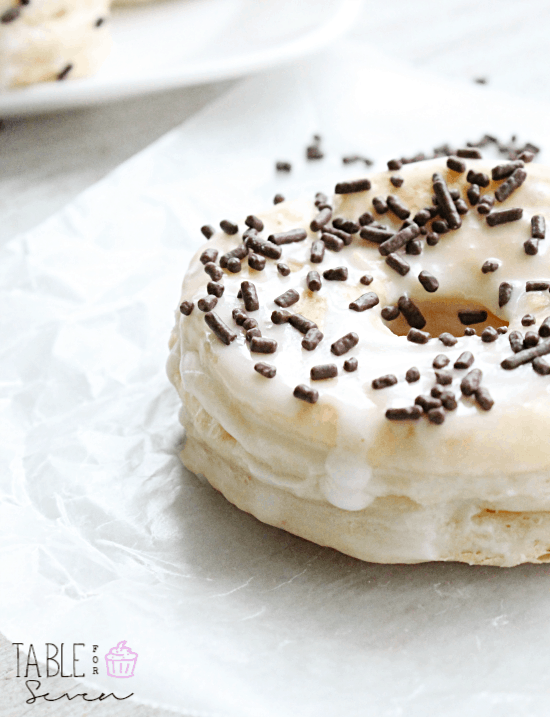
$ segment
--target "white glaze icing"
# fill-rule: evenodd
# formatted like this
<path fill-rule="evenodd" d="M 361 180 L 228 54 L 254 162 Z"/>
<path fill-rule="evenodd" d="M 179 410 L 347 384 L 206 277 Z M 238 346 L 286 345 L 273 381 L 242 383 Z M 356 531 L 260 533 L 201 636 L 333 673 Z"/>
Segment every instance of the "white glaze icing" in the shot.
<path fill-rule="evenodd" d="M 380 309 L 406 294 L 416 301 L 459 302 L 452 309 L 484 306 L 510 328 L 525 332 L 520 318 L 530 312 L 537 320 L 535 331 L 550 311 L 550 292 L 525 293 L 525 281 L 550 278 L 547 239 L 540 242 L 538 256 L 526 256 L 522 245 L 530 235 L 530 216 L 539 213 L 550 219 L 550 171 L 544 167 L 528 164 L 526 183 L 495 209 L 519 206 L 525 210 L 522 220 L 491 228 L 474 209 L 462 218 L 462 228 L 444 235 L 436 247 L 424 245 L 421 256 L 404 256 L 412 268 L 404 278 L 388 268 L 376 245 L 355 237 L 352 245 L 337 253 L 326 251 L 322 264 L 310 264 L 311 231 L 304 242 L 284 246 L 282 260 L 292 268 L 288 278 L 278 275 L 276 262 L 268 259 L 264 272 L 249 270 L 245 260 L 240 274 L 224 273 L 225 292 L 214 310 L 238 337 L 227 347 L 206 327 L 203 313 L 196 307 L 189 317 L 177 312 L 168 371 L 173 382 L 194 397 L 205 412 L 237 441 L 247 457 L 245 469 L 259 479 L 305 497 L 327 502 L 349 511 L 362 510 L 377 497 L 399 495 L 426 506 L 475 498 L 501 510 L 538 510 L 550 508 L 550 448 L 546 435 L 550 378 L 537 375 L 529 364 L 508 372 L 499 367 L 503 358 L 512 355 L 506 334 L 493 343 L 483 343 L 479 336 L 459 338 L 456 346 L 446 347 L 436 338 L 421 346 L 396 335 L 381 318 Z M 433 171 L 438 171 L 465 196 L 465 176 L 447 170 L 443 159 L 406 166 L 400 172 L 406 183 L 398 190 L 390 184 L 391 171 L 372 176 L 373 187 L 369 192 L 334 197 L 334 215 L 356 219 L 363 211 L 372 210 L 372 197 L 396 193 L 413 213 L 431 204 Z M 385 417 L 386 408 L 412 405 L 417 394 L 428 394 L 435 383 L 432 362 L 437 353 L 449 356 L 458 408 L 447 413 L 444 425 L 432 425 L 424 418 L 416 422 L 389 422 Z M 260 310 L 250 313 L 258 322 L 263 335 L 278 340 L 278 350 L 272 355 L 251 354 L 241 329 L 232 321 L 231 310 L 244 304 L 236 297 L 242 280 L 252 280 L 258 290 Z M 291 287 L 298 290 L 302 298 L 289 309 L 316 321 L 326 338 L 311 353 L 301 348 L 302 335 L 288 324 L 276 326 L 271 321 L 275 298 Z M 262 236 L 297 227 L 307 227 L 316 212 L 312 199 L 283 203 L 258 216 L 266 223 Z M 474 400 L 460 396 L 459 382 L 467 371 L 452 370 L 452 363 L 463 351 L 470 350 L 496 405 L 489 412 L 481 410 Z M 240 234 L 232 237 L 219 232 L 196 254 L 184 281 L 181 300 L 195 301 L 205 296 L 208 278 L 198 257 L 206 247 L 218 249 L 220 255 L 240 243 Z M 304 281 L 309 270 L 323 271 L 345 264 L 350 269 L 347 282 L 324 282 L 320 292 L 310 293 Z M 351 330 L 361 337 L 358 346 L 338 358 L 329 351 L 332 343 Z M 361 313 L 349 310 L 349 302 L 371 290 L 381 298 L 379 306 Z M 302 382 L 318 389 L 320 400 L 313 406 L 293 398 L 293 388 Z M 311 366 L 336 362 L 338 378 L 315 382 L 309 379 Z M 439 279 L 439 291 L 429 295 L 416 277 L 424 269 Z M 514 286 L 511 302 L 499 309 L 498 286 L 505 280 Z M 277 366 L 277 377 L 267 380 L 252 369 L 259 360 Z M 390 373 L 397 375 L 397 385 L 374 391 L 372 379 Z M 502 266 L 494 273 L 482 274 L 481 267 L 487 258 L 498 258 Z M 403 376 L 412 365 L 419 367 L 421 380 L 408 385 Z M 357 356 L 360 366 L 354 374 L 343 371 L 344 359 Z M 468 168 L 489 172 L 490 165 L 468 159 Z M 387 214 L 378 220 L 397 228 L 402 223 Z M 366 272 L 375 278 L 367 288 L 358 279 Z M 483 191 L 493 192 L 499 181 Z"/>

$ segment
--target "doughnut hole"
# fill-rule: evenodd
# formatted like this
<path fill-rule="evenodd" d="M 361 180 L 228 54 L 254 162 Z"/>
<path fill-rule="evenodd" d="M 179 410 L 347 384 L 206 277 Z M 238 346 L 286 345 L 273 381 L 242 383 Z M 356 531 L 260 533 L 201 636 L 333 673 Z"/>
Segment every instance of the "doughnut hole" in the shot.
<path fill-rule="evenodd" d="M 469 325 L 480 335 L 484 328 L 491 326 L 496 329 L 500 327 L 508 327 L 509 322 L 496 316 L 485 306 L 478 302 L 469 302 L 464 299 L 444 298 L 438 299 L 434 297 L 426 300 L 412 299 L 420 310 L 427 322 L 423 330 L 428 332 L 433 336 L 437 336 L 444 332 L 448 332 L 457 337 L 462 337 L 467 326 L 461 323 L 458 317 L 458 312 L 465 310 L 483 310 L 487 312 L 487 320 L 481 323 Z M 389 322 L 384 322 L 393 333 L 400 336 L 406 336 L 411 328 L 402 315 L 396 319 Z"/>

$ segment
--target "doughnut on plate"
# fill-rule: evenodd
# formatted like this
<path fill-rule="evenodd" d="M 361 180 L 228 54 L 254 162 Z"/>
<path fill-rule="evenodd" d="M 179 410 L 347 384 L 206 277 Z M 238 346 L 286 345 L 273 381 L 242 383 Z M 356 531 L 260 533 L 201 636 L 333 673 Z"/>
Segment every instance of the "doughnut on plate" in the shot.
<path fill-rule="evenodd" d="M 440 560 L 504 566 L 550 560 L 550 355 L 550 332 L 543 325 L 550 312 L 550 256 L 538 217 L 550 219 L 550 170 L 530 163 L 515 175 L 518 185 L 506 198 L 505 177 L 479 188 L 481 196 L 498 197 L 488 215 L 480 213 L 468 200 L 468 172 L 490 176 L 493 163 L 467 158 L 465 172 L 452 171 L 444 158 L 407 165 L 398 172 L 405 182 L 395 188 L 390 171 L 369 175 L 370 189 L 327 197 L 333 214 L 325 229 L 349 228 L 367 211 L 387 235 L 395 243 L 389 266 L 383 245 L 354 231 L 342 246 L 325 236 L 323 261 L 311 249 L 323 232 L 310 228 L 319 211 L 313 196 L 283 202 L 263 212 L 250 207 L 264 228 L 246 232 L 244 218 L 228 217 L 239 225 L 237 234 L 218 231 L 195 255 L 186 274 L 171 339 L 168 373 L 182 400 L 180 419 L 187 437 L 181 457 L 186 468 L 205 477 L 234 504 L 265 522 L 369 562 L 406 563 Z M 392 238 L 423 209 L 436 206 L 440 212 L 422 226 L 409 226 L 408 245 Z M 390 196 L 399 198 L 386 213 L 376 213 L 372 200 Z M 436 245 L 430 231 L 441 220 L 456 228 L 440 233 Z M 306 239 L 281 244 L 277 235 L 293 230 Z M 434 174 L 440 191 L 434 200 Z M 500 217 L 521 217 L 499 224 Z"/>

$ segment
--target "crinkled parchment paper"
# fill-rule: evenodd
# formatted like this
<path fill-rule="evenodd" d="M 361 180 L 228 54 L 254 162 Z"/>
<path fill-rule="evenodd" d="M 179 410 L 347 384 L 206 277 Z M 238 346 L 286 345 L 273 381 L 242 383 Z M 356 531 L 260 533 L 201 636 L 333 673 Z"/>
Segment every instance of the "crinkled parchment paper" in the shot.
<path fill-rule="evenodd" d="M 167 342 L 186 264 L 201 240 L 199 226 L 227 217 L 237 220 L 268 205 L 276 190 L 288 196 L 330 189 L 335 178 L 363 174 L 359 166 L 342 168 L 340 157 L 358 151 L 383 161 L 397 154 L 427 150 L 447 140 L 459 145 L 486 132 L 549 144 L 549 110 L 542 104 L 519 102 L 480 87 L 450 86 L 430 78 L 400 73 L 350 45 L 289 69 L 243 81 L 225 97 L 115 171 L 37 229 L 8 243 L 0 253 L 1 311 L 0 626 L 13 642 L 86 642 L 81 663 L 92 686 L 121 692 L 118 679 L 106 677 L 104 662 L 98 676 L 91 676 L 91 644 L 99 645 L 100 658 L 122 639 L 139 655 L 135 676 L 126 684 L 140 699 L 198 713 L 239 717 L 318 717 L 338 715 L 545 715 L 550 697 L 550 571 L 545 565 L 501 569 L 449 564 L 394 566 L 366 564 L 263 525 L 226 502 L 223 497 L 182 467 L 177 456 L 183 433 L 177 421 L 178 401 L 164 374 Z M 305 163 L 303 149 L 314 132 L 323 133 L 327 160 Z M 274 159 L 289 159 L 296 166 L 290 177 L 274 175 Z"/>

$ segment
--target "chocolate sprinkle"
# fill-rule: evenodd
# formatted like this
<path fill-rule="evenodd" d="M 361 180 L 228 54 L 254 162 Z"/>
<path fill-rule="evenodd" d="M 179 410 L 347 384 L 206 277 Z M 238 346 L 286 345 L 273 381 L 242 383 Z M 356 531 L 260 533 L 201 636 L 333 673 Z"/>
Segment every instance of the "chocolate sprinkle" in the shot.
<path fill-rule="evenodd" d="M 353 357 L 351 358 L 346 360 L 343 365 L 345 371 L 348 372 L 354 372 L 358 367 L 358 362 L 357 358 Z"/>
<path fill-rule="evenodd" d="M 259 328 L 255 327 L 246 331 L 246 333 L 245 337 L 247 342 L 250 342 L 253 337 L 260 337 L 262 336 L 261 331 Z"/>
<path fill-rule="evenodd" d="M 374 217 L 373 216 L 370 212 L 366 211 L 359 217 L 358 221 L 359 225 L 363 227 L 366 226 L 374 221 Z"/>
<path fill-rule="evenodd" d="M 189 316 L 192 312 L 194 308 L 194 303 L 190 301 L 183 301 L 180 305 L 179 309 L 182 314 L 186 316 Z"/>
<path fill-rule="evenodd" d="M 311 263 L 320 263 L 323 261 L 325 250 L 325 244 L 322 240 L 317 240 L 313 242 L 311 247 L 310 258 Z"/>
<path fill-rule="evenodd" d="M 495 192 L 495 198 L 500 202 L 504 201 L 518 188 L 522 185 L 528 175 L 523 168 L 517 168 L 511 175 Z"/>
<path fill-rule="evenodd" d="M 438 234 L 432 231 L 428 233 L 426 237 L 426 241 L 429 246 L 434 246 L 438 244 L 440 238 Z"/>
<path fill-rule="evenodd" d="M 70 63 L 65 66 L 65 68 L 58 74 L 56 80 L 61 81 L 65 80 L 73 68 L 73 64 Z M 5 14 L 2 18 L 2 22 L 4 21 L 3 19 L 5 16 Z"/>
<path fill-rule="evenodd" d="M 404 182 L 404 178 L 402 176 L 398 175 L 393 175 L 390 177 L 390 181 L 394 187 L 398 188 L 402 186 Z"/>
<path fill-rule="evenodd" d="M 319 395 L 316 390 L 311 388 L 304 384 L 300 384 L 294 389 L 293 393 L 294 397 L 312 404 L 314 404 L 318 401 Z"/>
<path fill-rule="evenodd" d="M 545 239 L 545 219 L 543 215 L 538 214 L 531 217 L 531 237 L 538 239 Z"/>
<path fill-rule="evenodd" d="M 221 284 L 212 281 L 207 283 L 207 293 L 216 297 L 219 298 L 223 295 L 225 287 Z"/>
<path fill-rule="evenodd" d="M 463 395 L 469 396 L 475 393 L 479 388 L 482 376 L 482 371 L 479 369 L 472 369 L 462 380 L 460 386 L 461 391 Z"/>
<path fill-rule="evenodd" d="M 524 166 L 523 160 L 516 161 L 498 165 L 492 168 L 491 172 L 491 176 L 494 181 L 504 179 L 510 176 L 515 170 Z"/>
<path fill-rule="evenodd" d="M 302 347 L 306 350 L 310 351 L 315 349 L 319 344 L 324 337 L 322 333 L 318 328 L 314 326 L 308 330 L 305 334 L 304 338 L 301 343 Z"/>
<path fill-rule="evenodd" d="M 372 292 L 368 292 L 349 304 L 349 309 L 353 310 L 357 312 L 362 312 L 366 310 L 370 309 L 379 304 L 379 298 L 376 293 Z"/>
<path fill-rule="evenodd" d="M 231 257 L 227 262 L 226 266 L 227 270 L 231 272 L 232 273 L 239 273 L 241 270 L 241 262 L 235 257 Z"/>
<path fill-rule="evenodd" d="M 442 220 L 435 220 L 432 224 L 432 229 L 438 233 L 439 234 L 444 234 L 448 232 L 449 231 L 449 227 L 446 221 Z"/>
<path fill-rule="evenodd" d="M 282 253 L 282 249 L 274 244 L 253 236 L 248 236 L 246 240 L 246 246 L 253 252 L 274 260 L 279 259 Z"/>
<path fill-rule="evenodd" d="M 366 286 L 368 286 L 372 283 L 373 279 L 374 278 L 370 275 L 363 275 L 360 279 L 360 283 Z"/>
<path fill-rule="evenodd" d="M 546 317 L 539 328 L 539 335 L 544 338 L 549 337 L 550 335 L 550 317 Z"/>
<path fill-rule="evenodd" d="M 242 260 L 248 253 L 248 247 L 244 244 L 240 244 L 235 248 L 221 256 L 219 262 L 221 268 L 227 268 L 231 271 L 229 264 L 232 259 Z"/>
<path fill-rule="evenodd" d="M 205 265 L 210 262 L 215 262 L 217 258 L 218 254 L 217 250 L 213 248 L 209 248 L 202 252 L 200 258 L 200 262 Z"/>
<path fill-rule="evenodd" d="M 480 172 L 475 172 L 472 170 L 470 170 L 467 175 L 467 181 L 473 184 L 478 185 L 484 188 L 490 185 L 490 179 L 488 175 L 484 173 Z"/>
<path fill-rule="evenodd" d="M 489 343 L 493 342 L 497 340 L 499 335 L 497 331 L 493 327 L 489 326 L 483 330 L 481 334 L 481 338 L 482 342 Z"/>
<path fill-rule="evenodd" d="M 539 291 L 548 291 L 550 287 L 550 282 L 546 281 L 526 281 L 526 292 Z"/>
<path fill-rule="evenodd" d="M 307 236 L 307 233 L 305 229 L 297 228 L 285 232 L 274 234 L 268 236 L 268 241 L 269 241 L 277 245 L 289 244 L 290 243 L 299 242 L 305 240 Z"/>
<path fill-rule="evenodd" d="M 245 220 L 245 224 L 249 227 L 254 229 L 258 232 L 262 232 L 264 228 L 263 222 L 257 216 L 253 215 L 249 215 Z"/>
<path fill-rule="evenodd" d="M 431 337 L 429 333 L 421 331 L 415 328 L 411 328 L 407 335 L 407 340 L 414 343 L 419 344 L 425 344 L 429 341 Z"/>
<path fill-rule="evenodd" d="M 238 225 L 228 220 L 223 220 L 219 222 L 221 228 L 227 235 L 234 235 L 238 233 Z"/>
<path fill-rule="evenodd" d="M 453 201 L 446 183 L 441 174 L 435 172 L 432 177 L 433 181 L 433 188 L 441 215 L 446 221 L 450 229 L 456 229 L 460 227 L 462 222 Z"/>
<path fill-rule="evenodd" d="M 391 386 L 396 384 L 397 380 L 396 376 L 392 374 L 388 374 L 381 377 L 377 378 L 372 381 L 372 388 L 377 390 Z"/>
<path fill-rule="evenodd" d="M 459 173 L 463 173 L 466 169 L 466 163 L 457 157 L 452 156 L 447 159 L 447 167 L 452 170 Z"/>
<path fill-rule="evenodd" d="M 508 338 L 509 340 L 510 346 L 513 352 L 517 353 L 523 350 L 523 337 L 521 333 L 517 331 L 511 331 Z"/>
<path fill-rule="evenodd" d="M 290 162 L 284 161 L 277 161 L 275 167 L 276 165 L 276 171 L 281 172 L 290 172 L 292 168 L 292 166 Z"/>
<path fill-rule="evenodd" d="M 389 420 L 393 420 L 397 421 L 404 420 L 418 420 L 422 414 L 422 410 L 418 405 L 402 408 L 394 408 L 386 410 L 385 417 Z"/>
<path fill-rule="evenodd" d="M 538 246 L 539 240 L 535 238 L 531 238 L 527 240 L 523 243 L 525 254 L 532 256 L 538 254 Z"/>
<path fill-rule="evenodd" d="M 209 240 L 215 233 L 215 228 L 210 225 L 203 225 L 200 230 L 207 240 Z"/>
<path fill-rule="evenodd" d="M 263 337 L 259 336 L 252 336 L 250 343 L 250 348 L 251 352 L 258 353 L 267 354 L 274 353 L 277 348 L 277 342 L 273 339 Z"/>
<path fill-rule="evenodd" d="M 280 274 L 285 277 L 289 275 L 290 273 L 290 268 L 284 263 L 278 263 L 277 265 L 277 269 Z"/>
<path fill-rule="evenodd" d="M 457 149 L 456 155 L 461 158 L 470 159 L 481 159 L 483 154 L 477 149 L 469 148 Z"/>
<path fill-rule="evenodd" d="M 344 247 L 344 243 L 342 239 L 335 235 L 330 233 L 321 233 L 321 241 L 324 243 L 325 247 L 332 251 L 337 252 L 341 251 Z"/>
<path fill-rule="evenodd" d="M 361 238 L 381 244 L 382 243 L 394 236 L 395 232 L 391 230 L 387 229 L 381 229 L 377 227 L 366 226 L 361 229 L 360 234 Z"/>
<path fill-rule="evenodd" d="M 319 231 L 323 227 L 329 222 L 332 216 L 332 210 L 328 208 L 322 209 L 310 223 L 310 229 L 315 232 Z"/>
<path fill-rule="evenodd" d="M 382 256 L 387 256 L 406 245 L 410 241 L 419 235 L 419 228 L 414 222 L 396 233 L 390 238 L 381 243 L 379 247 L 379 251 Z"/>
<path fill-rule="evenodd" d="M 405 379 L 408 383 L 412 383 L 418 381 L 420 378 L 420 373 L 418 369 L 419 368 L 413 366 L 413 367 L 409 368 L 406 373 L 405 375 Z"/>
<path fill-rule="evenodd" d="M 285 292 L 273 300 L 275 303 L 282 308 L 285 308 L 294 304 L 298 302 L 300 297 L 298 293 L 295 289 L 290 289 Z"/>
<path fill-rule="evenodd" d="M 368 178 L 351 181 L 338 183 L 335 187 L 335 194 L 346 194 L 360 192 L 370 190 L 371 186 L 371 182 Z"/>
<path fill-rule="evenodd" d="M 394 213 L 399 219 L 404 220 L 408 219 L 411 213 L 409 209 L 404 204 L 400 198 L 395 195 L 391 194 L 387 196 L 387 203 L 388 209 Z"/>
<path fill-rule="evenodd" d="M 242 297 L 247 311 L 255 311 L 259 309 L 259 302 L 257 294 L 256 289 L 253 283 L 249 281 L 243 281 L 241 284 Z"/>
<path fill-rule="evenodd" d="M 521 219 L 523 215 L 523 208 L 512 208 L 498 211 L 493 211 L 488 214 L 486 220 L 488 225 L 492 227 Z"/>
<path fill-rule="evenodd" d="M 391 321 L 397 319 L 400 314 L 399 306 L 387 306 L 382 309 L 381 314 L 382 318 L 386 321 Z"/>
<path fill-rule="evenodd" d="M 255 364 L 254 369 L 256 371 L 260 374 L 266 378 L 273 378 L 276 374 L 276 367 L 266 363 L 260 362 Z"/>
<path fill-rule="evenodd" d="M 322 288 L 322 284 L 319 273 L 316 271 L 310 271 L 307 275 L 306 282 L 307 286 L 310 291 L 318 291 Z"/>
<path fill-rule="evenodd" d="M 483 263 L 481 270 L 483 274 L 491 273 L 497 271 L 500 265 L 500 261 L 493 259 L 488 259 Z"/>
<path fill-rule="evenodd" d="M 311 368 L 310 373 L 311 380 L 322 380 L 336 377 L 338 374 L 338 370 L 336 364 L 325 364 L 321 365 L 318 365 Z"/>
<path fill-rule="evenodd" d="M 216 296 L 210 295 L 207 297 L 202 298 L 196 303 L 199 309 L 204 312 L 209 312 L 213 310 L 217 304 L 217 300 Z"/>
<path fill-rule="evenodd" d="M 266 263 L 266 258 L 255 253 L 251 253 L 248 258 L 248 263 L 251 268 L 257 271 L 263 271 L 265 267 Z"/>
<path fill-rule="evenodd" d="M 293 314 L 288 318 L 288 323 L 300 332 L 306 335 L 312 328 L 318 328 L 316 324 L 312 321 L 300 314 Z"/>
<path fill-rule="evenodd" d="M 541 342 L 535 347 L 525 349 L 502 361 L 500 365 L 504 370 L 511 370 L 516 368 L 533 360 L 533 359 L 550 353 L 550 338 L 548 340 Z"/>
<path fill-rule="evenodd" d="M 473 206 L 477 205 L 479 201 L 481 195 L 481 191 L 479 185 L 472 185 L 467 191 L 467 196 L 470 203 Z"/>
<path fill-rule="evenodd" d="M 452 391 L 446 390 L 441 393 L 440 397 L 443 407 L 447 410 L 455 410 L 457 407 L 457 403 L 455 395 Z"/>
<path fill-rule="evenodd" d="M 378 196 L 373 198 L 372 203 L 375 210 L 378 214 L 383 214 L 388 211 L 388 207 L 386 202 L 382 196 Z"/>
<path fill-rule="evenodd" d="M 217 281 L 221 280 L 223 276 L 223 272 L 220 267 L 212 262 L 208 262 L 204 267 L 204 271 L 210 276 L 213 281 Z"/>
<path fill-rule="evenodd" d="M 483 410 L 487 411 L 491 409 L 494 405 L 494 401 L 491 396 L 488 390 L 484 387 L 481 387 L 476 390 L 475 395 L 476 400 L 478 404 Z"/>
<path fill-rule="evenodd" d="M 435 373 L 436 379 L 436 383 L 442 385 L 448 385 L 452 384 L 453 379 L 452 375 L 449 371 L 441 370 L 436 370 Z"/>
<path fill-rule="evenodd" d="M 464 331 L 464 336 L 472 336 L 476 335 L 476 333 L 475 329 L 471 328 L 466 328 Z"/>
<path fill-rule="evenodd" d="M 10 8 L 1 15 L 0 20 L 1 24 L 8 24 L 16 20 L 20 15 L 20 9 L 16 8 Z"/>
<path fill-rule="evenodd" d="M 335 217 L 332 222 L 333 227 L 346 233 L 352 235 L 359 232 L 360 228 L 359 224 L 351 220 L 345 219 L 341 217 Z"/>
<path fill-rule="evenodd" d="M 531 314 L 527 314 L 522 317 L 521 321 L 522 325 L 526 327 L 534 325 L 536 322 L 535 317 Z"/>
<path fill-rule="evenodd" d="M 229 327 L 225 324 L 215 312 L 208 312 L 204 314 L 204 320 L 220 341 L 226 345 L 228 345 L 237 338 L 237 335 L 233 333 Z"/>
<path fill-rule="evenodd" d="M 271 320 L 273 324 L 279 325 L 287 322 L 292 315 L 290 312 L 283 310 L 282 311 L 278 310 L 274 310 L 271 315 Z"/>
<path fill-rule="evenodd" d="M 282 194 L 278 193 L 274 196 L 273 200 L 273 204 L 276 205 L 285 201 L 285 197 Z"/>
<path fill-rule="evenodd" d="M 330 269 L 323 272 L 323 276 L 326 280 L 331 281 L 346 281 L 348 278 L 348 271 L 347 267 L 343 266 Z"/>
<path fill-rule="evenodd" d="M 533 360 L 532 364 L 534 371 L 540 375 L 546 375 L 550 374 L 550 366 L 547 361 L 542 358 L 538 357 Z"/>
<path fill-rule="evenodd" d="M 426 320 L 417 306 L 412 300 L 406 296 L 401 296 L 398 301 L 398 307 L 401 313 L 404 317 L 409 325 L 410 326 L 416 329 L 423 329 L 426 324 Z"/>
<path fill-rule="evenodd" d="M 351 332 L 334 342 L 331 346 L 331 352 L 335 355 L 340 356 L 346 353 L 354 347 L 356 346 L 359 341 L 359 338 L 357 334 L 353 332 Z"/>
<path fill-rule="evenodd" d="M 510 283 L 506 282 L 502 282 L 499 286 L 498 295 L 498 299 L 499 307 L 501 308 L 507 304 L 510 300 L 512 295 L 513 287 Z"/>
<path fill-rule="evenodd" d="M 258 323 L 257 320 L 251 317 L 246 316 L 242 323 L 242 327 L 247 331 L 251 329 L 256 328 L 258 327 Z"/>
<path fill-rule="evenodd" d="M 523 348 L 530 348 L 535 346 L 539 343 L 540 339 L 539 334 L 532 331 L 527 331 L 523 343 Z"/>
<path fill-rule="evenodd" d="M 415 239 L 408 242 L 406 246 L 406 254 L 413 255 L 417 256 L 421 254 L 423 249 L 423 245 L 420 239 Z"/>
<path fill-rule="evenodd" d="M 450 359 L 444 354 L 439 354 L 433 359 L 432 365 L 434 369 L 440 369 L 446 367 L 450 363 Z"/>
<path fill-rule="evenodd" d="M 482 323 L 486 321 L 488 316 L 487 311 L 483 310 L 463 310 L 458 312 L 458 318 L 462 324 L 468 326 L 474 324 Z"/>
<path fill-rule="evenodd" d="M 421 271 L 418 277 L 419 281 L 426 291 L 432 293 L 436 291 L 439 287 L 439 283 L 437 279 L 427 271 Z"/>
<path fill-rule="evenodd" d="M 386 263 L 389 267 L 393 269 L 402 276 L 405 276 L 410 270 L 410 265 L 402 257 L 397 254 L 391 254 L 385 259 Z"/>
<path fill-rule="evenodd" d="M 443 332 L 445 333 L 440 334 L 439 339 L 444 345 L 449 347 L 452 346 L 456 345 L 458 339 L 448 332 Z"/>
<path fill-rule="evenodd" d="M 462 353 L 454 363 L 454 368 L 459 370 L 468 369 L 474 362 L 474 357 L 472 353 L 468 351 Z"/>

